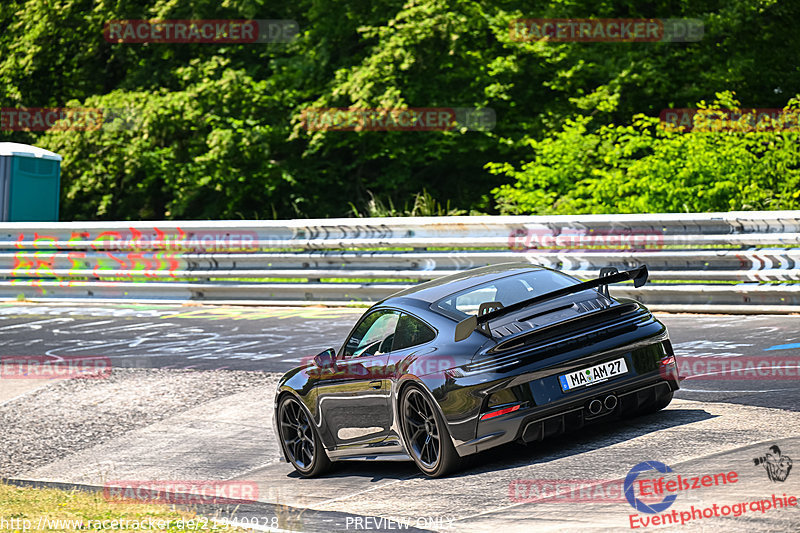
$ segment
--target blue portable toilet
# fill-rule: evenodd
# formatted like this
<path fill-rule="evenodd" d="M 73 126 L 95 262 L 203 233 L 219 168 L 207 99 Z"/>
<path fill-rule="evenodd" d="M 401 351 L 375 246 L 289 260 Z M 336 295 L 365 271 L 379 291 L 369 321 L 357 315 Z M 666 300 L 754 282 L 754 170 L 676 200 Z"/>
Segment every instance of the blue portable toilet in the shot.
<path fill-rule="evenodd" d="M 59 208 L 61 155 L 38 147 L 17 143 L 0 143 L 0 221 L 57 221 Z"/>

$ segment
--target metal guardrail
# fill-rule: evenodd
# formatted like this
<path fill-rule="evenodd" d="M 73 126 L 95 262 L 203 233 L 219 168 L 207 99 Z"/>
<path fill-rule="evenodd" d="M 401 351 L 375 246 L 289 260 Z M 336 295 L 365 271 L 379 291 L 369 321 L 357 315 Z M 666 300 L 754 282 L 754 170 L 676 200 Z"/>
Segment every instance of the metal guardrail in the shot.
<path fill-rule="evenodd" d="M 512 261 L 526 261 L 562 270 L 578 277 L 595 277 L 602 266 L 629 268 L 647 263 L 653 281 L 638 289 L 623 284 L 612 288 L 612 294 L 636 298 L 657 309 L 750 312 L 800 312 L 800 263 L 800 211 L 685 214 L 548 216 L 371 218 L 270 221 L 220 221 L 69 223 L 0 223 L 0 298 L 43 300 L 70 298 L 117 300 L 282 303 L 340 303 L 376 301 L 415 282 L 433 279 L 473 267 Z"/>

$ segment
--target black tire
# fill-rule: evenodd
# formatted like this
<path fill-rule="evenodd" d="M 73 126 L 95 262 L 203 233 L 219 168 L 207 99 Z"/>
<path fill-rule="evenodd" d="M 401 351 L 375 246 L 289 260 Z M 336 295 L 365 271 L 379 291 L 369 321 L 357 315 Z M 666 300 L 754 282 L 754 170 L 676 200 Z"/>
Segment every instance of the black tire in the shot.
<path fill-rule="evenodd" d="M 299 474 L 304 477 L 316 477 L 327 471 L 331 467 L 331 462 L 324 449 L 318 433 L 307 411 L 300 401 L 291 396 L 285 396 L 279 404 L 277 420 L 279 437 L 284 454 Z"/>
<path fill-rule="evenodd" d="M 411 457 L 420 469 L 426 476 L 434 478 L 445 476 L 455 471 L 460 467 L 462 462 L 452 443 L 450 435 L 446 425 L 432 401 L 421 389 L 415 386 L 410 386 L 403 391 L 399 405 L 401 428 L 405 445 Z"/>
<path fill-rule="evenodd" d="M 642 415 L 655 413 L 667 407 L 673 398 L 673 391 L 669 391 L 669 392 L 656 400 L 656 402 L 645 408 L 640 411 L 641 416 Z"/>

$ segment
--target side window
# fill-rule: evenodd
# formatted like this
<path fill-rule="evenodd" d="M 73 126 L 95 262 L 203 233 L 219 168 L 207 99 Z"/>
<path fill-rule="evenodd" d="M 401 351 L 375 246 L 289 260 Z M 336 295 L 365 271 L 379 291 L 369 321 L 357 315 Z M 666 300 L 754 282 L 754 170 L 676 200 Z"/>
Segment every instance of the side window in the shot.
<path fill-rule="evenodd" d="M 436 336 L 435 332 L 427 325 L 414 317 L 404 313 L 400 317 L 395 336 L 393 349 L 396 350 L 414 346 L 432 341 Z"/>
<path fill-rule="evenodd" d="M 358 326 L 346 343 L 343 355 L 343 359 L 371 356 L 387 353 L 393 349 L 394 333 L 400 316 L 398 312 L 389 310 L 379 310 L 368 315 Z"/>

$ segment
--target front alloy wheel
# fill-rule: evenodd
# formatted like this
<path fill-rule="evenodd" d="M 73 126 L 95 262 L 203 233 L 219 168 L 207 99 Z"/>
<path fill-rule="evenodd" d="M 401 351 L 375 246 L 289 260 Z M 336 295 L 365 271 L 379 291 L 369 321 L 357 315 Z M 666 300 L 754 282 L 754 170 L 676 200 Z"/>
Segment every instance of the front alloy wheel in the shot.
<path fill-rule="evenodd" d="M 329 469 L 331 463 L 323 448 L 317 432 L 305 409 L 296 398 L 288 396 L 281 401 L 278 410 L 278 430 L 285 455 L 300 475 L 304 477 L 314 477 Z"/>

